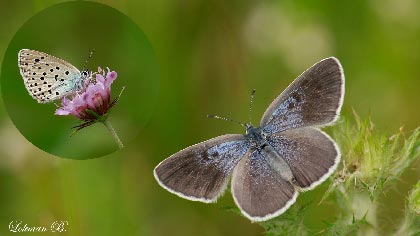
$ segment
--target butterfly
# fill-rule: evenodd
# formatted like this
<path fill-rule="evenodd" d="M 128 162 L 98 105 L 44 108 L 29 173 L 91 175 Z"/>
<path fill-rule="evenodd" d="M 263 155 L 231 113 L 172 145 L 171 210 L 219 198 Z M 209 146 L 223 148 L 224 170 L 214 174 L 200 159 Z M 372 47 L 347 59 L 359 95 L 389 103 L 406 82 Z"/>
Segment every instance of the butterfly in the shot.
<path fill-rule="evenodd" d="M 272 102 L 263 115 L 259 125 L 245 124 L 246 134 L 227 134 L 193 145 L 174 154 L 157 165 L 154 170 L 154 175 L 158 183 L 168 191 L 186 199 L 208 203 L 215 202 L 225 190 L 231 175 L 231 191 L 235 202 L 243 214 L 252 221 L 264 221 L 275 217 L 283 213 L 295 202 L 299 192 L 313 189 L 327 179 L 335 170 L 340 160 L 340 151 L 338 145 L 325 133 L 318 128 L 329 125 L 337 120 L 341 109 L 344 97 L 344 75 L 342 67 L 337 58 L 329 57 L 315 64 L 299 76 Z"/>
<path fill-rule="evenodd" d="M 21 49 L 18 54 L 18 66 L 26 88 L 31 96 L 39 103 L 47 103 L 64 97 L 73 94 L 83 88 L 85 81 L 89 78 L 91 73 L 87 70 L 81 72 L 74 66 L 63 60 L 43 52 L 27 49 Z"/>

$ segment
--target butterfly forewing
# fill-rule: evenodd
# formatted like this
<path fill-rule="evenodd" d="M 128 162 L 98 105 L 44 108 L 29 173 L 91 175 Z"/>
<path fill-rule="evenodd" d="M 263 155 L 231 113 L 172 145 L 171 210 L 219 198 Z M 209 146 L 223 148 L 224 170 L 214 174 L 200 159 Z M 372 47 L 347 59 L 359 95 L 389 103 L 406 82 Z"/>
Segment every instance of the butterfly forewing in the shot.
<path fill-rule="evenodd" d="M 340 62 L 335 58 L 331 57 L 323 60 L 317 63 L 307 70 L 297 78 L 273 101 L 265 112 L 261 120 L 260 125 L 263 129 L 265 133 L 275 133 L 284 130 L 308 126 L 324 126 L 336 120 L 342 105 L 344 94 L 344 74 Z"/>
<path fill-rule="evenodd" d="M 79 70 L 68 62 L 43 52 L 26 49 L 21 49 L 18 55 L 18 60 L 20 72 L 24 80 L 25 85 L 30 95 L 40 103 L 46 103 L 63 97 L 75 92 L 77 85 L 81 78 L 81 74 Z"/>
<path fill-rule="evenodd" d="M 206 202 L 214 202 L 223 193 L 230 175 L 237 162 L 244 156 L 248 149 L 249 145 L 244 138 L 244 135 L 234 134 L 220 136 L 189 147 L 175 154 L 161 162 L 154 170 L 155 177 L 161 186 L 173 193 L 179 196 L 190 200 Z"/>

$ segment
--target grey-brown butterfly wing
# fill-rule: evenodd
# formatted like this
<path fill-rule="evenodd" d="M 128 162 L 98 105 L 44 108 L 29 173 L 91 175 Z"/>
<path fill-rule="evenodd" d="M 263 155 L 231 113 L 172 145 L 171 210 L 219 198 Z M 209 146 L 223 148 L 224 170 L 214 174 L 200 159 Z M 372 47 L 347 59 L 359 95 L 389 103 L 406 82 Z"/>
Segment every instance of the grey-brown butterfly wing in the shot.
<path fill-rule="evenodd" d="M 260 150 L 255 149 L 252 151 L 250 150 L 239 162 L 233 171 L 231 188 L 235 202 L 239 207 L 243 215 L 253 221 L 264 221 L 277 216 L 281 214 L 289 208 L 296 200 L 298 193 L 290 181 L 284 178 L 281 173 L 268 163 L 272 162 L 266 154 Z"/>
<path fill-rule="evenodd" d="M 344 76 L 342 67 L 338 59 L 331 57 L 318 62 L 308 69 L 293 81 L 270 105 L 265 112 L 260 122 L 260 126 L 266 134 L 270 134 L 289 129 L 310 126 L 316 126 L 320 127 L 330 124 L 336 120 L 341 109 L 344 96 Z"/>
<path fill-rule="evenodd" d="M 323 60 L 317 63 L 307 70 L 291 83 L 292 84 L 275 99 L 264 114 L 260 124 L 263 131 L 266 135 L 267 142 L 278 154 L 277 156 L 283 158 L 288 164 L 294 176 L 294 184 L 298 185 L 301 190 L 306 190 L 311 189 L 324 181 L 335 169 L 340 159 L 340 152 L 338 147 L 334 141 L 326 134 L 316 128 L 330 124 L 336 120 L 341 109 L 344 93 L 344 75 L 340 62 L 335 58 L 331 57 Z"/>
<path fill-rule="evenodd" d="M 249 148 L 249 143 L 244 139 L 244 135 L 234 134 L 220 136 L 189 147 L 171 156 L 160 163 L 154 170 L 154 175 L 159 184 L 170 192 L 187 199 L 195 201 L 199 201 L 207 203 L 216 201 L 226 188 L 229 177 L 233 169 L 237 163 L 247 152 Z"/>
<path fill-rule="evenodd" d="M 268 144 L 275 149 L 279 157 L 283 158 L 288 163 L 293 175 L 294 179 L 293 183 L 298 186 L 300 190 L 308 190 L 312 189 L 323 182 L 336 168 L 340 159 L 340 152 L 337 145 L 328 135 L 314 127 L 303 127 L 296 129 L 291 129 L 270 135 L 267 139 Z"/>
<path fill-rule="evenodd" d="M 73 93 L 77 90 L 82 78 L 81 72 L 75 67 L 69 63 L 63 60 L 43 52 L 27 49 L 21 49 L 18 54 L 18 64 L 20 72 L 24 81 L 25 86 L 31 96 L 40 103 L 44 103 L 51 102 Z"/>

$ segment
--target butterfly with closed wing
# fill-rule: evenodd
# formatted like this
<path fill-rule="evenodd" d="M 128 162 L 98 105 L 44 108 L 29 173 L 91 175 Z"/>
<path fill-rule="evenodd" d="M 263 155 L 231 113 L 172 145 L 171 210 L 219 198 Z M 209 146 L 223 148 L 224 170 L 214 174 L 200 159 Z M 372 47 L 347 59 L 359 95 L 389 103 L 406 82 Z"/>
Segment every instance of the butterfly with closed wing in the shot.
<path fill-rule="evenodd" d="M 74 66 L 63 60 L 43 52 L 27 49 L 21 49 L 18 54 L 18 66 L 26 88 L 30 95 L 39 103 L 47 103 L 75 93 L 83 88 L 87 79 L 91 76 L 91 72 L 87 70 L 80 71 Z M 92 54 L 91 53 L 88 60 L 89 60 Z"/>

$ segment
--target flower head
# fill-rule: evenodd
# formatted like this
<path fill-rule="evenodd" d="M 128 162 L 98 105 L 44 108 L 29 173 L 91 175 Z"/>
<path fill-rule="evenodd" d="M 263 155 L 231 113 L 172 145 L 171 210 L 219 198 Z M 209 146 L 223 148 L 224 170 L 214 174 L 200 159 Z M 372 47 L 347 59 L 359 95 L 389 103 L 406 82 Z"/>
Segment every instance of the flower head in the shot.
<path fill-rule="evenodd" d="M 103 119 L 105 119 L 111 107 L 115 105 L 119 97 L 118 97 L 111 101 L 111 85 L 117 77 L 117 72 L 108 70 L 107 72 L 98 67 L 98 72 L 93 74 L 95 78 L 91 77 L 85 85 L 84 89 L 75 94 L 71 99 L 65 97 L 62 99 L 61 106 L 55 112 L 56 115 L 71 115 L 85 122 L 81 125 L 74 127 L 80 129 Z"/>

